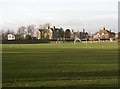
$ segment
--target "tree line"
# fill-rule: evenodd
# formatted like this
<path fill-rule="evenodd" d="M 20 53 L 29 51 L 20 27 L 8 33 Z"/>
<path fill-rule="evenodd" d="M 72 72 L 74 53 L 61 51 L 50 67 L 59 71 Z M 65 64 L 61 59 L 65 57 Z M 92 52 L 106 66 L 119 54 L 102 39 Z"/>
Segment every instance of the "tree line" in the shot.
<path fill-rule="evenodd" d="M 92 35 L 91 35 L 86 32 L 85 33 L 85 29 L 83 29 L 83 32 L 77 32 L 79 33 L 72 31 L 74 30 L 66 29 L 61 28 L 63 27 L 57 28 L 54 26 L 51 28 L 50 27 L 50 23 L 46 23 L 46 24 L 39 25 L 37 28 L 36 25 L 34 25 L 22 26 L 18 27 L 16 34 L 14 31 L 8 29 L 7 31 L 1 30 L 0 38 L 3 40 L 7 40 L 8 38 L 8 34 L 13 34 L 15 36 L 15 40 L 25 40 L 23 39 L 27 40 L 36 39 L 36 36 L 34 35 L 38 34 L 35 32 L 40 31 L 41 35 L 41 39 L 49 39 L 49 34 L 45 34 L 49 32 L 48 28 L 49 29 L 53 30 L 52 31 L 52 39 L 57 39 L 62 40 L 67 38 L 68 39 L 73 39 L 77 36 L 81 39 L 85 38 L 88 39 L 91 37 L 92 39 Z M 120 33 L 119 31 L 118 36 L 117 38 L 120 39 Z"/>
<path fill-rule="evenodd" d="M 63 27 L 57 28 L 55 26 L 52 28 L 50 28 L 50 24 L 49 23 L 45 23 L 47 24 L 39 25 L 36 29 L 36 26 L 34 25 L 24 26 L 20 26 L 17 31 L 16 33 L 13 31 L 8 29 L 7 31 L 2 30 L 1 34 L 2 33 L 1 35 L 3 40 L 7 40 L 7 36 L 8 34 L 12 34 L 15 35 L 15 39 L 17 40 L 30 39 L 34 39 L 36 34 L 36 31 L 42 31 L 44 32 L 41 32 L 42 36 L 41 38 L 43 39 L 47 39 L 47 36 L 44 35 L 47 31 L 49 28 L 53 31 L 53 34 L 52 39 L 59 39 L 57 38 L 61 39 L 66 38 L 71 38 L 71 33 L 70 29 L 63 30 L 65 29 L 61 28 Z"/>

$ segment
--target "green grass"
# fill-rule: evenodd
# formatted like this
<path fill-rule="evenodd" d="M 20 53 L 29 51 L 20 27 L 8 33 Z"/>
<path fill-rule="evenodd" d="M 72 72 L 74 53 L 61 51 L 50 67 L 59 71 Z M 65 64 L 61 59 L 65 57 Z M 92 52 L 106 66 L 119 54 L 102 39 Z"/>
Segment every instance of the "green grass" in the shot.
<path fill-rule="evenodd" d="M 113 87 L 118 85 L 118 43 L 113 42 L 102 42 L 100 43 L 77 43 L 74 45 L 73 43 L 57 44 L 6 44 L 2 45 L 3 51 L 3 87 L 86 87 L 94 87 Z"/>

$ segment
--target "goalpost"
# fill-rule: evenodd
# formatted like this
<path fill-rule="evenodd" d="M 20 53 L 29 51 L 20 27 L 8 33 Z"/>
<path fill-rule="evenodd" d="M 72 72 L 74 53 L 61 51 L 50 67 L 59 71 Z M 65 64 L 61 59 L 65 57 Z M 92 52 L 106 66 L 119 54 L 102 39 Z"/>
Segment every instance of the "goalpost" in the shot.
<path fill-rule="evenodd" d="M 77 36 L 74 40 L 74 46 L 77 41 L 81 42 L 81 38 L 80 40 Z"/>

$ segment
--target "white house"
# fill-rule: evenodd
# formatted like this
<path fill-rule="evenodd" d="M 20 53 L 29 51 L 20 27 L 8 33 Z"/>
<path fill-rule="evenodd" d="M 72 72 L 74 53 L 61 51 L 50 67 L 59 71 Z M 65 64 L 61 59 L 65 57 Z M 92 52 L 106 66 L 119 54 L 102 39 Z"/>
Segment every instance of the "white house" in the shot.
<path fill-rule="evenodd" d="M 7 36 L 8 40 L 15 40 L 15 36 L 12 34 L 8 34 Z"/>

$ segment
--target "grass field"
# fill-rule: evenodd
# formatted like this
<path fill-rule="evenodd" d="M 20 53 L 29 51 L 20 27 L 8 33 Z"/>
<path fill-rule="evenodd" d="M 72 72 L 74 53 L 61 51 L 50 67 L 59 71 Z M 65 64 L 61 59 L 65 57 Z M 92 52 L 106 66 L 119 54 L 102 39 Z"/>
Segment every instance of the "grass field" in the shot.
<path fill-rule="evenodd" d="M 118 43 L 112 42 L 102 42 L 100 43 L 77 43 L 74 45 L 73 43 L 55 44 L 4 44 L 2 45 L 3 51 L 3 80 L 3 87 L 70 87 L 116 87 L 118 84 Z"/>

